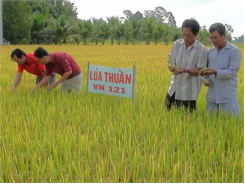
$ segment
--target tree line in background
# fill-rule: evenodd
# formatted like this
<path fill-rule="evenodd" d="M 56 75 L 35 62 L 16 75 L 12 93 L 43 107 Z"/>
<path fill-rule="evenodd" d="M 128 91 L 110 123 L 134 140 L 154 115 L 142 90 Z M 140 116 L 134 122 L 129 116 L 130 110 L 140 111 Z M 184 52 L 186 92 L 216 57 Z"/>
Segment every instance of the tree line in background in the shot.
<path fill-rule="evenodd" d="M 111 45 L 116 44 L 133 44 L 132 45 L 144 42 L 147 46 L 151 43 L 157 44 L 160 42 L 167 44 L 176 40 L 182 37 L 181 29 L 177 27 L 174 15 L 170 12 L 168 12 L 162 7 L 157 7 L 153 10 L 145 10 L 144 13 L 139 12 L 133 13 L 129 10 L 123 11 L 125 17 L 118 17 L 114 16 L 105 18 L 107 20 L 92 18 L 88 20 L 77 19 L 77 8 L 73 3 L 68 0 L 21 0 L 15 1 L 3 0 L 3 38 L 14 44 L 65 44 L 69 43 L 78 44 L 82 43 L 85 45 L 92 42 L 96 45 L 101 42 L 104 46 L 105 41 L 109 41 Z M 205 26 L 202 26 L 197 39 L 205 45 L 210 44 L 209 38 L 209 34 Z M 232 41 L 231 33 L 234 33 L 233 29 L 230 25 L 225 24 L 228 40 Z M 241 37 L 235 39 L 239 40 Z"/>

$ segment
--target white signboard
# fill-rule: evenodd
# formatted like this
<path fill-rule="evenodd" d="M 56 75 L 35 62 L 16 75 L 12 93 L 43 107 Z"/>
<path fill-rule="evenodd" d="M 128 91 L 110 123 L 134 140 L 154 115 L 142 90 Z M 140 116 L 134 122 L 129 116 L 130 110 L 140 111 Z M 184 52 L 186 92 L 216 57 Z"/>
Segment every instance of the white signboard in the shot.
<path fill-rule="evenodd" d="M 90 65 L 88 61 L 87 87 L 87 92 L 91 92 L 103 94 L 113 95 L 115 96 L 126 97 L 134 99 L 135 89 L 135 80 L 136 62 L 133 69 L 117 68 L 101 66 L 94 65 Z"/>

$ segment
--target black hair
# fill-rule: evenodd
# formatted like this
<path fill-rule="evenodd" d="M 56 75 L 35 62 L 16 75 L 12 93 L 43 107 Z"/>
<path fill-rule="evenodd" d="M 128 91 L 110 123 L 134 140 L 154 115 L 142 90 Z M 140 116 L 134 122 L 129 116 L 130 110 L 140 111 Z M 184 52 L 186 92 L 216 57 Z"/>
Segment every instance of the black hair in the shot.
<path fill-rule="evenodd" d="M 181 29 L 183 32 L 183 28 L 191 28 L 191 30 L 195 36 L 197 32 L 198 33 L 200 29 L 200 26 L 198 22 L 194 19 L 187 19 L 183 22 L 182 27 L 182 29 Z"/>
<path fill-rule="evenodd" d="M 42 58 L 44 56 L 48 56 L 49 54 L 44 48 L 40 47 L 38 47 L 34 52 L 34 56 L 38 58 Z"/>
<path fill-rule="evenodd" d="M 16 48 L 16 49 L 12 51 L 11 56 L 11 60 L 12 60 L 14 55 L 16 55 L 17 58 L 21 58 L 23 55 L 26 56 L 26 53 L 20 49 L 18 48 Z"/>
<path fill-rule="evenodd" d="M 217 32 L 221 35 L 224 35 L 226 32 L 225 26 L 223 24 L 219 23 L 216 23 L 212 24 L 209 28 L 209 33 L 213 33 L 215 31 L 219 31 Z"/>

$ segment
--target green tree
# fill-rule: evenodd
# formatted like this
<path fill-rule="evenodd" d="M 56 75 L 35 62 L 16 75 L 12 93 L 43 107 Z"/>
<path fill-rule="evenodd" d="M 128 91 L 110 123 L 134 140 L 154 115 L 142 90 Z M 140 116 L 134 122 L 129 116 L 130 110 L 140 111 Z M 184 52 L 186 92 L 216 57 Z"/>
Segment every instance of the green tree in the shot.
<path fill-rule="evenodd" d="M 163 38 L 163 40 L 166 46 L 167 45 L 168 45 L 170 41 L 171 41 L 173 37 L 169 34 L 166 34 Z"/>
<path fill-rule="evenodd" d="M 154 18 L 155 18 L 155 15 L 153 10 L 145 10 L 144 13 L 144 17 L 149 19 Z"/>
<path fill-rule="evenodd" d="M 31 36 L 32 43 L 37 44 L 37 37 L 39 36 L 39 32 L 43 30 L 47 25 L 47 23 L 45 23 L 43 19 L 43 15 L 38 13 L 35 13 L 32 17 L 32 21 Z"/>
<path fill-rule="evenodd" d="M 131 33 L 132 33 L 131 38 L 132 45 L 135 45 L 137 40 L 139 40 L 139 39 L 142 35 L 143 31 L 143 27 L 142 20 L 134 19 L 130 22 L 131 24 L 131 30 L 132 28 Z"/>
<path fill-rule="evenodd" d="M 154 32 L 156 25 L 156 20 L 153 18 L 149 19 L 145 18 L 143 22 L 143 37 L 145 41 L 145 45 L 150 45 L 150 41 L 152 40 L 154 33 Z"/>
<path fill-rule="evenodd" d="M 64 43 L 66 44 L 68 40 L 73 40 L 74 38 L 79 36 L 78 31 L 78 27 L 75 23 L 75 25 L 68 24 L 68 22 L 65 15 L 63 15 L 58 18 L 58 19 L 53 21 L 53 25 L 52 27 L 54 31 L 54 36 L 53 40 L 56 45 L 58 45 L 56 44 L 62 45 L 62 43 Z"/>
<path fill-rule="evenodd" d="M 145 10 L 144 13 L 145 18 L 151 19 L 152 18 L 156 19 L 157 22 L 161 24 L 167 24 L 169 26 L 176 26 L 176 23 L 175 18 L 171 12 L 167 12 L 163 7 L 159 6 L 155 8 L 153 12 L 153 10 Z"/>
<path fill-rule="evenodd" d="M 131 20 L 133 16 L 133 15 L 132 11 L 128 10 L 124 10 L 123 12 L 124 14 L 124 18 L 122 19 L 126 20 L 131 21 Z"/>
<path fill-rule="evenodd" d="M 133 30 L 132 25 L 129 21 L 130 20 L 127 20 L 124 22 L 125 32 L 124 36 L 125 40 L 127 46 L 132 39 L 132 35 L 133 31 L 131 30 Z"/>
<path fill-rule="evenodd" d="M 77 7 L 73 4 L 75 3 L 70 2 L 70 0 L 56 0 L 56 9 L 58 13 L 58 16 L 65 15 L 66 15 L 69 20 L 73 19 L 77 19 Z"/>
<path fill-rule="evenodd" d="M 32 18 L 32 22 L 31 35 L 32 43 L 36 44 L 37 42 L 37 38 L 39 37 L 39 33 L 45 29 L 43 28 L 46 28 L 48 24 L 48 21 L 49 11 L 48 7 L 43 7 L 45 8 L 41 9 L 41 13 L 40 13 L 37 11 L 34 12 Z"/>
<path fill-rule="evenodd" d="M 105 42 L 105 40 L 109 38 L 111 34 L 110 27 L 109 23 L 108 25 L 105 21 L 103 21 L 100 27 L 99 37 L 101 38 L 102 44 L 103 46 Z"/>
<path fill-rule="evenodd" d="M 209 37 L 209 33 L 206 28 L 206 26 L 203 26 L 199 31 L 197 38 L 197 40 L 203 44 L 204 45 L 209 45 L 210 44 Z"/>
<path fill-rule="evenodd" d="M 70 23 L 75 23 L 77 19 L 77 7 L 73 4 L 75 3 L 70 2 L 70 0 L 26 0 L 27 2 L 31 7 L 33 11 L 33 12 L 37 12 L 41 13 L 43 8 L 48 8 L 49 10 L 49 14 L 56 19 L 57 19 L 62 15 L 66 15 L 67 19 L 69 19 Z"/>
<path fill-rule="evenodd" d="M 46 1 L 42 0 L 28 0 L 25 2 L 29 5 L 30 5 L 31 8 L 34 14 L 34 12 L 39 12 L 39 13 L 43 12 L 44 7 L 45 9 L 49 9 L 50 7 L 50 3 L 49 5 Z"/>
<path fill-rule="evenodd" d="M 87 39 L 91 37 L 93 29 L 93 25 L 91 21 L 92 20 L 80 20 L 78 24 L 79 28 L 79 35 L 80 33 L 82 40 L 83 38 L 83 44 L 86 45 L 87 43 Z"/>
<path fill-rule="evenodd" d="M 156 46 L 160 40 L 160 38 L 161 40 L 166 32 L 167 32 L 168 28 L 166 24 L 157 24 L 154 30 L 153 37 L 153 39 Z"/>
<path fill-rule="evenodd" d="M 32 12 L 31 7 L 23 0 L 13 1 L 3 0 L 2 4 L 3 12 L 3 37 L 7 40 L 11 42 L 13 44 L 24 44 L 29 43 L 29 42 L 31 38 L 31 32 L 32 20 L 31 22 Z"/>
<path fill-rule="evenodd" d="M 175 38 L 179 36 L 179 34 L 173 35 L 168 31 L 161 32 L 162 28 L 166 29 L 168 27 L 175 27 L 176 29 L 176 23 L 174 15 L 170 12 L 167 12 L 163 7 L 159 6 L 152 10 L 145 10 L 144 13 L 144 17 L 141 12 L 137 11 L 134 15 L 130 10 L 123 10 L 124 16 L 123 20 L 124 18 L 125 22 L 124 23 L 126 28 L 125 35 L 126 44 L 128 44 L 128 41 L 131 40 L 132 44 L 136 44 L 134 43 L 139 40 L 140 41 L 145 40 L 145 44 L 150 44 L 151 39 L 152 41 L 153 39 L 156 45 L 162 37 L 165 42 L 165 44 L 167 44 L 174 38 Z M 160 25 L 166 25 L 164 26 L 159 26 Z M 130 23 L 131 25 L 128 24 Z M 154 29 L 157 28 L 156 30 Z"/>
<path fill-rule="evenodd" d="M 234 31 L 232 27 L 233 26 L 231 26 L 227 24 L 224 25 L 226 30 L 226 34 L 232 34 Z"/>
<path fill-rule="evenodd" d="M 136 19 L 137 20 L 143 20 L 143 18 L 144 18 L 142 13 L 138 11 L 134 14 L 133 15 L 132 11 L 128 10 L 124 10 L 123 12 L 124 14 L 124 18 L 121 19 L 125 20 L 129 20 L 127 21 L 131 22 Z"/>
<path fill-rule="evenodd" d="M 74 3 L 70 2 L 70 0 L 43 0 L 48 4 L 51 11 L 50 12 L 55 19 L 57 19 L 62 15 L 66 15 L 66 17 L 74 23 L 77 19 L 77 8 Z M 42 0 L 37 0 L 40 1 L 44 1 Z"/>
<path fill-rule="evenodd" d="M 143 31 L 143 14 L 138 11 L 134 14 L 129 10 L 125 10 L 123 11 L 124 15 L 124 19 L 123 17 L 126 30 L 125 28 L 125 40 L 127 45 L 130 39 L 131 43 L 132 41 L 132 45 L 135 45 L 137 40 L 139 40 L 141 38 Z"/>
<path fill-rule="evenodd" d="M 100 34 L 100 30 L 101 24 L 105 21 L 101 18 L 99 19 L 93 18 L 92 17 L 93 30 L 91 36 L 92 42 L 93 40 L 96 46 L 101 39 Z"/>
<path fill-rule="evenodd" d="M 181 38 L 182 38 L 182 33 L 181 28 L 179 28 L 175 26 L 172 26 L 168 27 L 168 29 L 167 34 L 171 34 L 172 36 L 172 40 L 173 42 Z"/>
<path fill-rule="evenodd" d="M 117 26 L 115 37 L 117 40 L 118 45 L 122 44 L 121 43 L 121 39 L 125 36 L 125 25 L 121 23 L 119 23 L 118 28 Z"/>
<path fill-rule="evenodd" d="M 43 43 L 51 45 L 53 41 L 54 35 L 54 29 L 51 28 L 51 26 L 47 26 L 49 27 L 45 27 L 42 31 L 39 32 L 37 39 L 37 43 Z"/>
<path fill-rule="evenodd" d="M 116 36 L 116 32 L 117 28 L 119 25 L 120 21 L 118 17 L 113 16 L 108 18 L 107 19 L 108 23 L 110 27 L 111 35 L 111 45 L 113 45 L 115 36 Z"/>
<path fill-rule="evenodd" d="M 162 24 L 166 22 L 165 21 L 168 17 L 169 16 L 165 9 L 163 7 L 159 6 L 155 8 L 154 11 L 154 16 L 157 21 L 157 22 Z"/>
<path fill-rule="evenodd" d="M 176 27 L 176 23 L 175 18 L 171 12 L 167 12 L 167 17 L 168 21 L 167 25 L 170 27 Z"/>
<path fill-rule="evenodd" d="M 244 35 L 237 37 L 234 38 L 234 42 L 237 43 L 244 43 Z"/>
<path fill-rule="evenodd" d="M 142 20 L 144 19 L 143 14 L 139 11 L 138 11 L 134 14 L 133 15 L 132 19 L 133 17 L 133 19 Z"/>
<path fill-rule="evenodd" d="M 232 27 L 233 26 L 231 26 L 227 24 L 223 25 L 225 26 L 226 32 L 226 38 L 230 43 L 232 40 L 232 36 L 231 35 L 234 31 Z"/>

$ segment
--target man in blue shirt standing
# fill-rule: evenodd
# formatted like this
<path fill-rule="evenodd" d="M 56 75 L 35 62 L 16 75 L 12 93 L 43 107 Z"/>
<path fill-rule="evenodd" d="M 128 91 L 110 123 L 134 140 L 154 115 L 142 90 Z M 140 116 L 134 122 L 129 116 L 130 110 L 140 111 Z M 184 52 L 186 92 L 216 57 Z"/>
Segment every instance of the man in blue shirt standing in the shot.
<path fill-rule="evenodd" d="M 237 74 L 239 70 L 241 63 L 241 53 L 238 47 L 228 42 L 226 38 L 226 33 L 225 26 L 220 23 L 215 23 L 210 26 L 209 31 L 210 35 L 210 39 L 213 45 L 208 51 L 207 60 L 207 65 L 208 69 L 204 70 L 203 75 L 208 76 L 209 83 L 203 85 L 208 86 L 208 90 L 206 96 L 207 103 L 206 108 L 207 111 L 210 111 L 211 115 L 216 111 L 217 113 L 221 111 L 229 115 L 233 114 L 239 117 L 240 113 L 240 107 L 239 107 L 237 90 L 238 78 Z"/>

